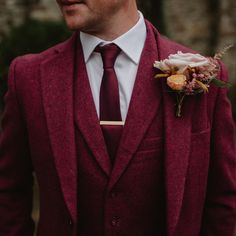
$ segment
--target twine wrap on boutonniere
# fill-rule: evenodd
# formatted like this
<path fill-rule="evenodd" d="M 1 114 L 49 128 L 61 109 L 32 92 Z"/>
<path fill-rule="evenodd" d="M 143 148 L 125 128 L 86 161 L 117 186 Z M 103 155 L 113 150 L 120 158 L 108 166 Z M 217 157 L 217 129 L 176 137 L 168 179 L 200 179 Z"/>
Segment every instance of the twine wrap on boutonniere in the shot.
<path fill-rule="evenodd" d="M 210 86 L 212 84 L 219 87 L 228 87 L 229 84 L 221 80 L 217 79 L 218 74 L 220 69 L 219 61 L 223 56 L 233 45 L 231 45 L 224 48 L 221 52 L 217 53 L 214 57 L 205 57 L 199 54 L 185 53 L 178 51 L 177 54 L 171 54 L 167 59 L 159 61 L 155 61 L 154 67 L 160 70 L 160 73 L 156 74 L 155 78 L 165 78 L 168 85 L 172 92 L 176 93 L 176 116 L 181 118 L 181 112 L 184 99 L 186 96 L 195 95 L 202 93 L 207 93 Z"/>

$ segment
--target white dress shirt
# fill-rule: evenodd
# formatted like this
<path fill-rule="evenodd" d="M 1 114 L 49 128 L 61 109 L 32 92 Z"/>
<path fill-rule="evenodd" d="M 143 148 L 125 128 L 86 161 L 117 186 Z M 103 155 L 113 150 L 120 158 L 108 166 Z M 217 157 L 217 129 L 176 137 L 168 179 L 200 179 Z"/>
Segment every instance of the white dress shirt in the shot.
<path fill-rule="evenodd" d="M 112 41 L 105 41 L 97 37 L 90 35 L 86 33 L 80 32 L 80 38 L 83 50 L 89 81 L 97 113 L 99 118 L 99 97 L 100 89 L 103 73 L 103 64 L 102 59 L 100 53 L 94 52 L 94 50 L 99 44 L 104 45 L 109 43 L 113 43 L 120 47 L 122 51 L 118 56 L 115 63 L 114 68 L 117 76 L 119 87 L 120 105 L 122 120 L 125 121 L 127 114 L 135 81 L 140 60 L 142 52 L 145 42 L 147 33 L 144 18 L 141 12 L 138 13 L 140 17 L 138 22 L 129 31 Z"/>

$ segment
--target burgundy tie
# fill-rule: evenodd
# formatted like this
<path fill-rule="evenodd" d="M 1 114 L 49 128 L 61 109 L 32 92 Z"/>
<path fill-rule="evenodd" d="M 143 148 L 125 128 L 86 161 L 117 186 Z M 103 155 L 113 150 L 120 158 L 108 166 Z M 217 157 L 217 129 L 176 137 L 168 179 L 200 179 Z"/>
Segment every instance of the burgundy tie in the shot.
<path fill-rule="evenodd" d="M 114 69 L 114 65 L 117 57 L 121 51 L 119 47 L 114 44 L 109 44 L 102 47 L 100 46 L 96 47 L 95 51 L 101 53 L 103 64 L 104 71 L 100 91 L 100 118 L 101 126 L 109 155 L 113 165 L 115 158 L 116 154 L 122 132 L 123 126 L 118 123 L 122 120 L 120 109 L 119 88 L 116 74 Z M 111 121 L 113 122 L 110 125 L 109 122 Z M 113 125 L 117 124 L 119 125 Z"/>

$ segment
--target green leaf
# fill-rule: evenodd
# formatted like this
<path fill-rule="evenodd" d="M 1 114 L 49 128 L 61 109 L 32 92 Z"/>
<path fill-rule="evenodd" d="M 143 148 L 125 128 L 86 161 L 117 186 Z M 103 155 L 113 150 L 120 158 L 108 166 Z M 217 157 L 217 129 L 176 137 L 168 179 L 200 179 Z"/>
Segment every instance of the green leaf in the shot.
<path fill-rule="evenodd" d="M 218 87 L 224 88 L 228 88 L 232 85 L 229 83 L 225 82 L 221 80 L 219 80 L 215 78 L 214 77 L 211 81 L 211 85 L 212 84 Z"/>

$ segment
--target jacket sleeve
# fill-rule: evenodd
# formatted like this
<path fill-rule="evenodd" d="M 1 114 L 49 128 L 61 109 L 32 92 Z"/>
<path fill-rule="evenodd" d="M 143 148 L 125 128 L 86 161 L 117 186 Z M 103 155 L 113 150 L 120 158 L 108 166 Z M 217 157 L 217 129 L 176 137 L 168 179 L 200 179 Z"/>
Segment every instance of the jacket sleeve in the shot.
<path fill-rule="evenodd" d="M 201 236 L 233 236 L 234 234 L 236 219 L 236 167 L 235 144 L 235 130 L 230 103 L 227 97 L 227 89 L 218 89 L 218 93 L 216 101 L 212 123 L 211 152 L 211 157 L 209 169 L 208 183 L 206 199 L 204 212 L 202 226 Z M 224 65 L 222 65 L 221 74 L 221 79 L 227 82 L 227 72 Z"/>
<path fill-rule="evenodd" d="M 17 98 L 16 85 L 16 76 L 15 69 L 18 60 L 16 59 L 11 65 L 10 67 L 8 83 L 8 91 L 5 97 L 5 108 L 2 121 L 2 130 L 0 134 L 0 220 L 0 235 L 11 236 L 33 236 L 34 224 L 31 217 L 32 205 L 32 187 L 33 183 L 32 168 L 29 152 L 29 148 L 27 138 L 27 131 Z"/>

